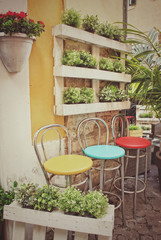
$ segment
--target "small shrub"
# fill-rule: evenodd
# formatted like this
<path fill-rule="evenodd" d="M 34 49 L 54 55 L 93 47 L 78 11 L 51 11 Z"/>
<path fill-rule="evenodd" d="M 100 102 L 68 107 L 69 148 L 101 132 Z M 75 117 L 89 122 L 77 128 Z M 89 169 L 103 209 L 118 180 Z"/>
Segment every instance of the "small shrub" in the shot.
<path fill-rule="evenodd" d="M 132 124 L 129 126 L 129 130 L 140 130 L 142 128 L 138 125 Z"/>
<path fill-rule="evenodd" d="M 73 87 L 70 87 L 69 89 L 64 92 L 64 97 L 63 95 L 64 102 L 65 104 L 69 103 L 67 104 L 72 104 L 79 103 L 80 101 L 80 89 L 77 89 Z"/>
<path fill-rule="evenodd" d="M 97 15 L 95 16 L 91 15 L 90 17 L 87 13 L 86 17 L 85 15 L 82 21 L 82 25 L 83 29 L 89 32 L 94 33 L 98 27 L 99 23 L 99 20 Z"/>
<path fill-rule="evenodd" d="M 120 41 L 120 42 L 124 41 L 124 32 L 117 26 L 113 26 L 113 32 L 114 40 Z"/>
<path fill-rule="evenodd" d="M 80 13 L 72 8 L 70 9 L 65 11 L 62 15 L 62 23 L 73 27 L 79 28 L 81 24 L 81 17 Z"/>
<path fill-rule="evenodd" d="M 66 213 L 73 213 L 81 215 L 84 215 L 84 198 L 80 190 L 77 189 L 73 187 L 69 188 L 68 186 L 65 191 L 61 193 L 59 197 L 58 202 L 59 209 L 63 210 Z"/>
<path fill-rule="evenodd" d="M 102 58 L 99 62 L 99 68 L 102 70 L 106 70 L 113 71 L 114 69 L 112 60 L 108 58 Z"/>
<path fill-rule="evenodd" d="M 80 90 L 80 102 L 83 103 L 92 103 L 94 99 L 94 90 L 90 88 L 82 87 Z"/>
<path fill-rule="evenodd" d="M 96 58 L 91 55 L 90 52 L 87 52 L 83 50 L 81 51 L 80 52 L 80 58 L 82 63 L 80 64 L 79 65 L 79 66 L 84 67 L 91 68 L 95 68 L 97 67 L 97 63 Z"/>
<path fill-rule="evenodd" d="M 97 34 L 111 39 L 114 39 L 113 30 L 113 28 L 111 24 L 109 24 L 106 22 L 107 23 L 103 23 L 99 24 L 99 25 L 96 32 Z"/>
<path fill-rule="evenodd" d="M 108 204 L 108 199 L 106 195 L 103 195 L 103 193 L 96 191 L 90 191 L 89 193 L 85 195 L 84 200 L 85 198 L 85 212 L 91 216 L 92 217 L 96 218 L 100 218 L 105 215 L 107 210 Z"/>
<path fill-rule="evenodd" d="M 125 90 L 119 89 L 118 89 L 116 93 L 117 101 L 125 101 L 129 99 L 128 95 L 127 95 Z"/>
<path fill-rule="evenodd" d="M 123 63 L 119 60 L 115 60 L 113 64 L 114 70 L 114 71 L 119 72 L 120 72 L 120 73 L 125 71 L 125 69 Z"/>
<path fill-rule="evenodd" d="M 74 66 L 81 66 L 79 65 L 83 64 L 83 60 L 80 59 L 80 52 L 79 52 L 75 50 L 68 50 L 64 51 L 62 59 L 62 63 L 63 65 Z"/>
<path fill-rule="evenodd" d="M 50 185 L 51 186 L 46 185 L 41 188 L 38 188 L 36 192 L 35 193 L 33 201 L 33 205 L 35 210 L 42 210 L 51 212 L 52 211 L 56 208 L 58 207 L 58 206 L 59 188 L 54 187 Z"/>
<path fill-rule="evenodd" d="M 139 114 L 139 117 L 142 118 L 152 118 L 153 116 L 153 114 L 151 113 L 143 113 Z"/>

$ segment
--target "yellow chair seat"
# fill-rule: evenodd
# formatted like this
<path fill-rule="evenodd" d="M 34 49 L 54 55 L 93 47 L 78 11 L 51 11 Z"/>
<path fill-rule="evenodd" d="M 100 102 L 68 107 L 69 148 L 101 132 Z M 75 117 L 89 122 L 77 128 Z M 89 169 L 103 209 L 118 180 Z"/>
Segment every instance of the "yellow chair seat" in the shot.
<path fill-rule="evenodd" d="M 72 175 L 85 172 L 91 168 L 93 164 L 92 160 L 88 157 L 80 155 L 60 155 L 62 156 L 57 156 L 50 159 L 45 162 L 44 167 L 46 171 L 53 174 L 62 175 Z"/>

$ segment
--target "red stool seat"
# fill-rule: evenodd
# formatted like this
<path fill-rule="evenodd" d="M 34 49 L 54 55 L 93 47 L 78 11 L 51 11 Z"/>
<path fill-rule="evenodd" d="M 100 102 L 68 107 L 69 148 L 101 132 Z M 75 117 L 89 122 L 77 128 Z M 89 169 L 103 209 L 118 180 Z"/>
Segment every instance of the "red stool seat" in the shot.
<path fill-rule="evenodd" d="M 127 136 L 129 137 L 121 137 L 117 139 L 116 140 L 116 144 L 122 147 L 128 148 L 139 149 L 149 147 L 151 144 L 152 143 L 148 140 L 143 138 L 137 137 Z"/>

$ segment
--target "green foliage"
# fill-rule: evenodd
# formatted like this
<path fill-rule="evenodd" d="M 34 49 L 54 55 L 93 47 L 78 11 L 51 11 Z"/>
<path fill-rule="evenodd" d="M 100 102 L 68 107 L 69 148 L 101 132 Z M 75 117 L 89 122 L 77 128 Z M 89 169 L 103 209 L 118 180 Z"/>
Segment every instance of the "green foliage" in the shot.
<path fill-rule="evenodd" d="M 22 184 L 17 190 L 16 195 L 16 201 L 22 205 L 22 207 L 29 208 L 33 208 L 35 194 L 37 189 L 38 189 L 38 184 L 31 183 L 25 184 L 26 183 Z"/>
<path fill-rule="evenodd" d="M 90 88 L 82 87 L 80 90 L 80 102 L 83 103 L 92 103 L 94 99 L 94 90 Z"/>
<path fill-rule="evenodd" d="M 81 17 L 80 13 L 72 8 L 67 10 L 62 14 L 62 23 L 73 27 L 79 28 L 81 24 Z"/>
<path fill-rule="evenodd" d="M 145 130 L 149 130 L 152 129 L 148 126 L 145 126 L 143 125 L 142 124 L 141 129 Z"/>
<path fill-rule="evenodd" d="M 15 190 L 17 186 L 17 182 L 15 181 L 13 184 L 13 188 L 12 186 L 11 190 L 7 191 L 3 191 L 5 190 L 0 186 L 0 222 L 3 221 L 3 211 L 4 205 L 8 205 L 12 203 L 15 197 Z"/>
<path fill-rule="evenodd" d="M 94 93 L 93 89 L 88 88 L 84 87 L 83 87 L 80 89 L 73 87 L 71 87 L 67 89 L 64 93 L 63 100 L 64 98 L 64 103 L 68 104 L 81 103 L 92 103 L 94 99 Z"/>
<path fill-rule="evenodd" d="M 125 71 L 125 69 L 123 63 L 119 60 L 115 60 L 113 64 L 114 70 L 114 71 L 119 72 L 121 73 Z"/>
<path fill-rule="evenodd" d="M 97 15 L 95 16 L 91 15 L 90 17 L 87 13 L 86 17 L 85 15 L 82 21 L 82 25 L 83 29 L 89 32 L 90 32 L 94 33 L 96 30 L 99 24 L 99 20 Z"/>
<path fill-rule="evenodd" d="M 90 191 L 90 192 L 86 194 L 84 198 L 85 202 L 85 212 L 88 214 L 92 217 L 96 218 L 100 218 L 104 215 L 105 215 L 107 210 L 108 204 L 108 199 L 106 195 L 103 195 L 103 193 L 96 191 Z"/>
<path fill-rule="evenodd" d="M 141 129 L 139 125 L 132 124 L 129 126 L 129 130 L 140 130 Z"/>
<path fill-rule="evenodd" d="M 151 113 L 143 113 L 139 114 L 139 117 L 142 118 L 152 118 L 153 116 L 153 114 Z"/>
<path fill-rule="evenodd" d="M 72 104 L 79 103 L 80 101 L 80 89 L 78 89 L 74 87 L 73 87 L 68 88 L 64 93 L 64 97 L 63 95 L 64 102 L 65 104 L 69 103 L 67 104 Z"/>
<path fill-rule="evenodd" d="M 99 97 L 100 102 L 108 102 L 123 101 L 128 100 L 128 96 L 125 92 L 124 90 L 119 89 L 116 87 L 112 85 L 107 85 L 103 87 L 98 95 Z"/>
<path fill-rule="evenodd" d="M 38 188 L 35 193 L 34 196 L 33 202 L 33 206 L 35 210 L 42 210 L 51 212 L 52 211 L 56 208 L 58 207 L 58 206 L 59 188 L 54 187 L 50 185 L 51 186 L 46 185 L 41 188 Z"/>
<path fill-rule="evenodd" d="M 114 71 L 113 63 L 111 59 L 109 58 L 102 58 L 99 62 L 99 67 L 101 70 L 105 70 Z"/>
<path fill-rule="evenodd" d="M 45 25 L 44 24 L 42 21 L 39 21 L 35 22 L 34 20 L 30 19 L 27 18 L 27 13 L 22 12 L 18 13 L 9 11 L 8 12 L 4 14 L 0 14 L 0 32 L 4 32 L 6 34 L 13 35 L 11 34 L 18 33 L 23 33 L 30 37 L 35 36 L 40 36 L 40 35 L 44 30 Z"/>
<path fill-rule="evenodd" d="M 79 51 L 81 52 L 74 50 L 67 50 L 65 51 L 64 51 L 62 59 L 62 64 L 64 65 L 73 66 L 84 67 L 91 68 L 95 68 L 97 67 L 97 63 L 96 58 L 95 58 L 88 52 L 83 51 L 85 50 Z"/>
<path fill-rule="evenodd" d="M 69 188 L 69 187 L 59 196 L 58 203 L 59 209 L 63 210 L 66 213 L 74 213 L 82 215 L 84 215 L 84 198 L 80 190 L 76 189 L 73 187 Z"/>

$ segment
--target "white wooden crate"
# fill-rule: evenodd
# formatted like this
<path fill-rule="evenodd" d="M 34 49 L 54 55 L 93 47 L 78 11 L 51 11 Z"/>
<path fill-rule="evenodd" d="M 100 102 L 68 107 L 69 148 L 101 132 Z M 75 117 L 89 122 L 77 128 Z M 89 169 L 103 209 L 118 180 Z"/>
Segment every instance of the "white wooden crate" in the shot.
<path fill-rule="evenodd" d="M 68 231 L 74 231 L 75 240 L 79 240 L 81 239 L 88 240 L 88 234 L 94 234 L 98 235 L 98 240 L 112 240 L 112 236 L 114 224 L 114 206 L 109 204 L 107 214 L 102 218 L 97 219 L 85 217 L 66 215 L 62 212 L 58 211 L 50 212 L 52 213 L 23 208 L 15 202 L 10 205 L 4 206 L 4 219 L 14 221 L 13 229 L 12 240 L 19 240 L 17 239 L 24 240 L 25 238 L 25 223 L 33 224 L 33 240 L 45 240 L 46 231 L 46 227 L 54 228 L 54 240 L 63 240 L 67 239 Z"/>

